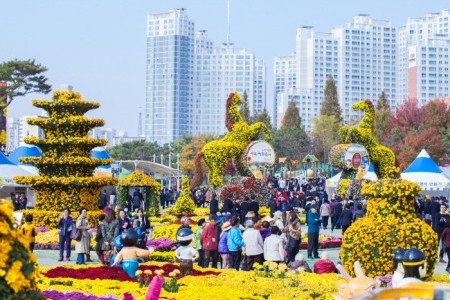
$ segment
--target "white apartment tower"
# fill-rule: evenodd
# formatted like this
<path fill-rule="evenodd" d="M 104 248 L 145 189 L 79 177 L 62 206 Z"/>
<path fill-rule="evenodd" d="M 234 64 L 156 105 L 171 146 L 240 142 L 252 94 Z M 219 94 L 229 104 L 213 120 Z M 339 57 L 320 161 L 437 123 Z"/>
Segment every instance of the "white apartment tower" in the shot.
<path fill-rule="evenodd" d="M 277 58 L 275 61 L 276 98 L 277 107 L 275 119 L 277 120 L 277 127 L 280 127 L 287 103 L 291 100 L 295 102 L 299 110 L 302 121 L 302 125 L 308 133 L 312 130 L 312 124 L 311 119 L 318 116 L 320 112 L 320 108 L 323 101 L 324 90 L 327 78 L 330 74 L 337 82 L 339 75 L 338 48 L 338 42 L 331 33 L 325 33 L 315 32 L 312 26 L 304 26 L 296 30 L 296 48 L 295 55 L 284 58 Z M 285 65 L 284 76 L 282 70 L 283 64 Z"/>
<path fill-rule="evenodd" d="M 424 105 L 427 101 L 437 98 L 445 98 L 450 97 L 449 84 L 449 75 L 450 33 L 449 26 L 450 10 L 443 10 L 439 13 L 432 13 L 420 18 L 408 18 L 407 22 L 405 26 L 400 27 L 398 41 L 398 66 L 397 89 L 398 93 L 397 102 L 401 102 L 408 98 L 417 98 L 419 105 Z"/>
<path fill-rule="evenodd" d="M 396 43 L 397 39 L 396 28 L 392 26 L 391 21 L 374 20 L 368 15 L 362 14 L 354 17 L 352 22 L 341 26 L 331 31 L 338 44 L 339 70 L 337 83 L 338 95 L 343 113 L 344 121 L 357 120 L 361 114 L 352 110 L 351 106 L 362 99 L 371 99 L 375 104 L 380 93 L 384 90 L 386 97 L 391 104 L 391 108 L 395 108 L 396 92 L 396 76 L 397 72 L 396 67 Z"/>
<path fill-rule="evenodd" d="M 277 94 L 291 89 L 295 89 L 297 80 L 296 79 L 296 66 L 295 53 L 287 56 L 278 56 L 274 58 L 274 79 L 275 83 L 274 88 L 274 97 L 273 104 L 270 108 L 269 113 L 272 117 L 272 125 L 277 128 L 278 120 L 278 114 L 277 107 L 279 106 Z M 286 110 L 281 107 L 280 111 L 284 112 Z"/>
<path fill-rule="evenodd" d="M 250 112 L 255 113 L 262 111 L 265 106 L 265 87 L 266 83 L 265 74 L 265 65 L 256 59 L 254 53 L 245 49 L 236 47 L 231 44 L 224 44 L 218 47 L 208 47 L 212 44 L 206 43 L 207 38 L 204 32 L 199 32 L 196 38 L 201 40 L 195 44 L 199 45 L 201 44 L 207 46 L 197 48 L 195 59 L 193 112 L 192 125 L 192 133 L 195 135 L 205 133 L 210 133 L 218 135 L 225 133 L 227 131 L 225 124 L 226 101 L 230 93 L 236 91 L 242 96 L 245 90 L 247 92 Z"/>
<path fill-rule="evenodd" d="M 147 20 L 147 66 L 146 89 L 146 101 L 144 130 L 145 138 L 151 141 L 156 141 L 161 144 L 168 143 L 185 134 L 190 132 L 190 121 L 193 80 L 193 65 L 195 44 L 194 29 L 194 22 L 190 21 L 184 9 L 178 9 L 165 13 L 148 15 Z"/>

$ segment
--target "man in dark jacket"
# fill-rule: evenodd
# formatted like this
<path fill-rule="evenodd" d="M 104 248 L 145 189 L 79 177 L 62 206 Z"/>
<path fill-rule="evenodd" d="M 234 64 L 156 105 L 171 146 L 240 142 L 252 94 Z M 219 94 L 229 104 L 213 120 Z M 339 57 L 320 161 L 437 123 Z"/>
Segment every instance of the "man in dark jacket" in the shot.
<path fill-rule="evenodd" d="M 216 195 L 214 194 L 213 193 L 212 198 L 210 201 L 210 215 L 216 215 L 219 210 L 218 205 L 218 200 L 216 199 Z"/>
<path fill-rule="evenodd" d="M 244 200 L 241 205 L 240 210 L 241 208 L 240 216 L 241 214 L 241 220 L 245 220 L 245 216 L 247 215 L 248 211 L 250 211 L 250 200 L 248 196 L 245 196 Z"/>
<path fill-rule="evenodd" d="M 343 206 L 341 200 L 338 200 L 334 206 L 333 213 L 334 221 L 333 219 L 332 228 L 332 233 L 334 229 L 334 228 L 339 229 L 341 226 L 341 215 L 343 210 Z"/>
<path fill-rule="evenodd" d="M 223 206 L 221 212 L 224 213 L 230 213 L 232 212 L 233 204 L 232 200 L 228 197 L 224 199 Z"/>
<path fill-rule="evenodd" d="M 255 216 L 258 216 L 259 214 L 259 204 L 256 199 L 256 197 L 253 193 L 251 196 L 250 208 L 249 211 L 253 211 L 255 214 Z"/>
<path fill-rule="evenodd" d="M 274 214 L 277 209 L 277 205 L 275 200 L 273 196 L 272 198 L 270 198 L 268 202 L 268 206 L 270 211 L 270 217 L 273 218 Z"/>
<path fill-rule="evenodd" d="M 432 219 L 432 227 L 435 228 L 436 224 L 434 221 L 436 220 L 436 215 L 439 214 L 440 210 L 440 201 L 439 203 L 438 198 L 432 197 L 431 208 L 430 207 Z"/>
<path fill-rule="evenodd" d="M 441 204 L 440 207 L 440 212 L 439 212 L 434 216 L 433 223 L 434 224 L 433 228 L 435 232 L 436 232 L 438 236 L 438 240 L 441 245 L 439 253 L 439 262 L 443 263 L 444 262 L 445 262 L 443 258 L 444 254 L 444 248 L 445 248 L 442 242 L 441 241 L 441 236 L 444 229 L 447 223 L 449 223 L 450 221 L 449 215 L 447 213 L 447 207 L 445 204 Z"/>
<path fill-rule="evenodd" d="M 341 214 L 342 230 L 342 235 L 344 235 L 344 234 L 347 229 L 352 223 L 353 217 L 353 213 L 351 209 L 350 210 L 350 205 L 348 202 L 345 206 L 345 207 Z"/>

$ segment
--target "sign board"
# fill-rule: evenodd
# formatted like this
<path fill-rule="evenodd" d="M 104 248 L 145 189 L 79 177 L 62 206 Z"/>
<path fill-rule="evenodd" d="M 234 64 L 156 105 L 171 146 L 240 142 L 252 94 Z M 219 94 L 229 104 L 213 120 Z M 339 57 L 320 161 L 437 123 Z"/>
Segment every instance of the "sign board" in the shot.
<path fill-rule="evenodd" d="M 272 146 L 265 141 L 259 140 L 253 142 L 248 145 L 244 152 L 243 157 L 244 163 L 247 167 L 258 180 L 263 178 L 262 168 L 272 166 L 275 162 L 275 152 Z"/>
<path fill-rule="evenodd" d="M 369 154 L 367 150 L 361 145 L 357 144 L 352 144 L 346 149 L 344 158 L 345 166 L 348 169 L 357 169 L 360 167 L 365 171 L 367 171 L 369 167 L 370 164 L 369 159 Z"/>

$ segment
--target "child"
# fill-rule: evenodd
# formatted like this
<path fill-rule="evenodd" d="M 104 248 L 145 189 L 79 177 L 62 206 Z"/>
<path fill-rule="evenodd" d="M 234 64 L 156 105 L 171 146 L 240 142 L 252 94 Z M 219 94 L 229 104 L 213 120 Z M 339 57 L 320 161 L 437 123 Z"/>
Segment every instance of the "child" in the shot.
<path fill-rule="evenodd" d="M 141 258 L 148 257 L 154 249 L 147 250 L 141 249 L 137 247 L 137 243 L 138 237 L 136 231 L 131 228 L 124 231 L 121 235 L 121 242 L 123 246 L 122 250 L 118 253 L 112 266 L 118 265 L 122 261 L 122 268 L 127 274 L 131 278 L 135 278 L 135 274 L 138 268 L 138 258 L 143 257 Z"/>
<path fill-rule="evenodd" d="M 26 222 L 22 227 L 22 232 L 25 236 L 29 238 L 30 244 L 30 248 L 31 252 L 33 252 L 35 244 L 35 237 L 37 234 L 37 230 L 33 223 L 32 225 L 33 220 L 33 216 L 29 214 L 28 213 L 25 217 L 25 222 Z"/>

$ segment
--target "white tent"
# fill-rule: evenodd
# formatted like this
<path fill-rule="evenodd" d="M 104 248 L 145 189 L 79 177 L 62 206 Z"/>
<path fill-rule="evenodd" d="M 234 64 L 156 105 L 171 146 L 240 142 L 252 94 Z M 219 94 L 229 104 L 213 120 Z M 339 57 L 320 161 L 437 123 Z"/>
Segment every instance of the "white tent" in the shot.
<path fill-rule="evenodd" d="M 32 206 L 34 201 L 34 192 L 26 187 L 27 186 L 20 185 L 14 182 L 13 179 L 14 176 L 29 176 L 33 175 L 33 174 L 17 166 L 1 153 L 0 154 L 0 197 L 5 198 L 9 198 L 11 192 L 16 192 L 19 190 L 25 192 L 27 196 L 28 200 L 27 205 Z"/>
<path fill-rule="evenodd" d="M 342 172 L 339 173 L 332 177 L 327 179 L 326 182 L 326 190 L 327 194 L 331 196 L 336 191 L 338 183 L 342 174 Z"/>
<path fill-rule="evenodd" d="M 425 149 L 423 149 L 416 158 L 406 170 L 401 174 L 401 178 L 417 183 L 421 186 L 424 191 L 428 193 L 434 191 L 434 193 L 432 194 L 448 196 L 450 191 L 450 180 L 444 175 L 442 171 L 431 158 Z"/>

